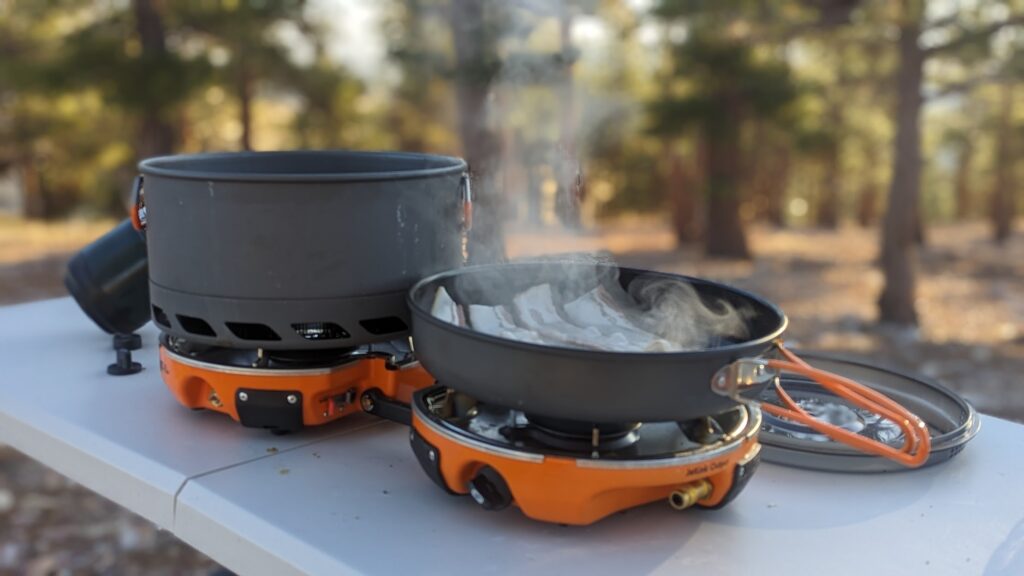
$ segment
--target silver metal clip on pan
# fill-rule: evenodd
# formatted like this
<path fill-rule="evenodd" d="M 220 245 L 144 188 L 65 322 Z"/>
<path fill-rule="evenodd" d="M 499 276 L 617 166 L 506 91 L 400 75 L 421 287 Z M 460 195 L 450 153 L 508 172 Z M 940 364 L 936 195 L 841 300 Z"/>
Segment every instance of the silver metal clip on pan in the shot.
<path fill-rule="evenodd" d="M 728 364 L 716 372 L 712 380 L 711 386 L 713 391 L 736 402 L 748 405 L 759 406 L 760 402 L 756 397 L 766 384 L 770 383 L 779 376 L 779 371 L 770 369 L 767 360 L 756 358 L 743 358 Z"/>

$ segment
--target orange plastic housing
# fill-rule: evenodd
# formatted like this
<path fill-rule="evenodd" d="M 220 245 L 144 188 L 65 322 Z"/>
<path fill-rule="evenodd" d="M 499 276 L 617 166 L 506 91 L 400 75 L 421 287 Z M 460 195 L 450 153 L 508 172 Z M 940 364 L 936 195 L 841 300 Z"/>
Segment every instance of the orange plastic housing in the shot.
<path fill-rule="evenodd" d="M 714 507 L 723 501 L 733 487 L 735 466 L 751 461 L 758 453 L 760 446 L 753 434 L 729 453 L 710 459 L 686 464 L 647 468 L 642 461 L 633 461 L 616 468 L 600 466 L 600 462 L 563 457 L 544 456 L 541 461 L 529 461 L 515 453 L 500 454 L 501 450 L 491 451 L 468 445 L 449 435 L 437 431 L 414 410 L 412 422 L 414 427 L 427 443 L 437 450 L 441 475 L 451 491 L 467 495 L 469 482 L 484 465 L 490 466 L 500 473 L 511 491 L 514 503 L 527 516 L 536 520 L 573 525 L 588 525 L 616 512 L 667 498 L 677 489 L 705 478 L 713 485 L 710 494 L 696 504 L 702 507 Z"/>
<path fill-rule="evenodd" d="M 320 369 L 279 370 L 224 367 L 204 363 L 177 355 L 160 346 L 160 367 L 162 378 L 179 403 L 191 409 L 205 409 L 223 413 L 239 422 L 235 399 L 239 389 L 301 392 L 303 420 L 303 426 L 315 426 L 324 424 L 361 410 L 359 399 L 363 392 L 376 388 L 386 397 L 408 403 L 414 391 L 434 384 L 434 379 L 418 364 L 402 368 L 389 367 L 385 358 L 363 358 L 333 367 Z"/>

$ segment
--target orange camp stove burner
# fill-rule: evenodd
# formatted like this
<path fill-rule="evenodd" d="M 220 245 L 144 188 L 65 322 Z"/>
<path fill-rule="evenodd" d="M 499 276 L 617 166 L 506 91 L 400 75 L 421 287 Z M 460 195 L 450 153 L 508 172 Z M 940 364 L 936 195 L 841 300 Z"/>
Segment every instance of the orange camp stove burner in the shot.
<path fill-rule="evenodd" d="M 758 409 L 742 405 L 722 414 L 684 422 L 630 423 L 617 426 L 593 425 L 528 416 L 518 411 L 483 404 L 450 389 L 436 386 L 418 392 L 413 396 L 411 442 L 416 456 L 429 478 L 451 494 L 468 494 L 485 509 L 496 510 L 515 504 L 529 518 L 563 524 L 586 525 L 622 510 L 664 499 L 679 511 L 690 507 L 717 508 L 729 503 L 742 490 L 758 465 L 760 447 L 756 436 L 762 420 Z"/>
<path fill-rule="evenodd" d="M 262 428 L 281 433 L 324 424 L 359 411 L 375 413 L 395 404 L 384 399 L 408 403 L 414 391 L 434 384 L 434 380 L 413 358 L 411 354 L 391 343 L 350 350 L 287 352 L 254 350 L 250 351 L 199 346 L 163 336 L 160 348 L 160 369 L 164 382 L 182 405 L 192 409 L 204 409 L 223 413 L 247 427 Z"/>

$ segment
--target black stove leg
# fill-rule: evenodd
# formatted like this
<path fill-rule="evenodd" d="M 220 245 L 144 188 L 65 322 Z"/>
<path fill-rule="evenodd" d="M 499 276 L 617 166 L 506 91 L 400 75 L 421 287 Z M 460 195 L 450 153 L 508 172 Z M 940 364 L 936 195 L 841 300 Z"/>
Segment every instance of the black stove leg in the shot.
<path fill-rule="evenodd" d="M 760 462 L 760 452 L 751 459 L 745 463 L 737 465 L 734 471 L 733 482 L 729 491 L 723 500 L 713 506 L 702 506 L 698 504 L 701 508 L 712 509 L 712 510 L 719 509 L 727 505 L 734 500 L 745 487 L 758 467 Z"/>

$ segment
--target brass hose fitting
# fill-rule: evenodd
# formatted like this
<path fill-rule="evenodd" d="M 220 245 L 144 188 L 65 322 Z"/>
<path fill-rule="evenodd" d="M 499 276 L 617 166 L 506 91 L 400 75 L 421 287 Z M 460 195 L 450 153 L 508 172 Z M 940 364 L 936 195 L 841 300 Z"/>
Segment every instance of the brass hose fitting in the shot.
<path fill-rule="evenodd" d="M 669 497 L 669 502 L 672 507 L 677 510 L 684 510 L 691 507 L 700 501 L 711 495 L 713 488 L 711 482 L 706 479 L 701 479 L 678 488 L 671 493 Z"/>

